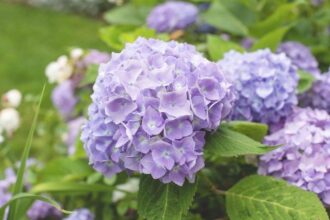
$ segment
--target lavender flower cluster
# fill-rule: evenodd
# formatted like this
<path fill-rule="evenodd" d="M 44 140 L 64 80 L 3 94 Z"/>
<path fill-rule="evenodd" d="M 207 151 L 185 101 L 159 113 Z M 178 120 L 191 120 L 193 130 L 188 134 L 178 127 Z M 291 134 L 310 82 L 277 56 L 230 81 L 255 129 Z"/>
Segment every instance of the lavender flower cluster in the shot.
<path fill-rule="evenodd" d="M 229 114 L 234 98 L 231 87 L 216 64 L 205 59 L 191 45 L 174 42 L 164 42 L 159 40 L 139 38 L 133 44 L 127 44 L 125 48 L 121 53 L 113 54 L 111 59 L 107 64 L 101 65 L 92 97 L 93 102 L 89 109 L 89 121 L 84 125 L 81 139 L 88 154 L 91 165 L 98 171 L 108 177 L 124 170 L 150 174 L 154 179 L 158 179 L 165 183 L 173 182 L 181 186 L 186 179 L 193 181 L 196 172 L 204 166 L 203 151 L 205 131 L 215 130 L 220 124 L 221 120 Z"/>
<path fill-rule="evenodd" d="M 237 98 L 230 118 L 236 120 L 246 120 L 265 123 L 273 127 L 278 127 L 282 120 L 292 113 L 294 107 L 297 103 L 296 89 L 298 81 L 298 76 L 295 69 L 292 65 L 291 61 L 283 54 L 273 54 L 269 49 L 265 49 L 250 53 L 240 53 L 235 51 L 231 51 L 225 54 L 224 59 L 220 60 L 218 64 L 223 69 L 228 80 L 234 84 L 236 94 Z"/>
<path fill-rule="evenodd" d="M 320 71 L 318 67 L 318 63 L 316 59 L 311 52 L 309 48 L 302 44 L 298 42 L 290 41 L 283 43 L 278 47 L 277 52 L 280 53 L 285 53 L 287 57 L 289 57 L 294 65 L 299 69 L 302 70 L 306 71 L 310 73 L 316 77 L 318 77 L 320 73 Z"/>
<path fill-rule="evenodd" d="M 61 115 L 65 120 L 71 120 L 73 116 L 74 109 L 78 101 L 78 99 L 75 94 L 78 86 L 81 80 L 85 77 L 86 71 L 89 66 L 93 64 L 98 64 L 106 62 L 110 59 L 110 55 L 106 53 L 100 52 L 96 50 L 91 50 L 87 52 L 87 53 L 80 49 L 73 49 L 71 52 L 70 58 L 64 55 L 59 58 L 58 61 L 49 64 L 46 70 L 46 74 L 50 82 L 56 82 L 59 84 L 55 88 L 52 93 L 52 101 L 54 105 Z"/>
<path fill-rule="evenodd" d="M 94 220 L 94 214 L 90 212 L 91 211 L 85 208 L 81 208 L 81 209 L 76 210 L 71 214 L 67 217 L 62 220 Z"/>
<path fill-rule="evenodd" d="M 269 153 L 260 157 L 259 174 L 266 175 L 270 175 L 287 180 L 290 183 L 302 188 L 313 192 L 319 195 L 319 196 L 325 204 L 330 205 L 330 166 L 329 162 L 330 156 L 329 146 L 330 140 L 330 116 L 324 110 L 314 110 L 307 108 L 305 109 L 297 109 L 291 117 L 286 122 L 284 128 L 266 137 L 265 143 L 272 145 L 284 144 L 284 145 Z"/>
<path fill-rule="evenodd" d="M 62 213 L 56 209 L 56 208 L 45 202 L 41 201 L 35 201 L 26 213 L 29 220 L 57 219 L 61 219 Z M 7 168 L 4 174 L 4 178 L 0 180 L 0 207 L 2 206 L 11 199 L 12 195 L 11 192 L 10 194 L 11 189 L 16 182 L 17 177 L 16 174 L 12 168 Z M 36 165 L 36 161 L 33 159 L 28 159 L 27 163 L 27 167 L 32 167 L 30 166 Z M 26 176 L 24 176 L 24 184 L 25 188 L 28 188 L 30 184 L 27 180 Z M 3 219 L 5 220 L 8 218 L 6 217 Z M 6 213 L 7 215 L 7 211 L 6 209 Z"/>
<path fill-rule="evenodd" d="M 300 102 L 302 106 L 308 106 L 314 108 L 325 110 L 329 113 L 330 113 L 330 68 L 329 71 L 319 76 L 319 78 L 313 83 L 312 88 L 302 95 L 300 99 Z"/>
<path fill-rule="evenodd" d="M 154 29 L 158 32 L 171 32 L 176 30 L 183 29 L 194 23 L 197 19 L 198 12 L 198 8 L 193 4 L 185 2 L 175 1 L 170 1 L 157 6 L 150 12 L 150 13 L 147 19 L 147 23 L 148 27 Z"/>
<path fill-rule="evenodd" d="M 53 219 L 61 219 L 62 215 L 62 213 L 53 206 L 48 203 L 41 201 L 37 200 L 39 201 L 34 202 L 32 206 L 30 208 L 27 213 L 29 220 L 34 220 Z"/>

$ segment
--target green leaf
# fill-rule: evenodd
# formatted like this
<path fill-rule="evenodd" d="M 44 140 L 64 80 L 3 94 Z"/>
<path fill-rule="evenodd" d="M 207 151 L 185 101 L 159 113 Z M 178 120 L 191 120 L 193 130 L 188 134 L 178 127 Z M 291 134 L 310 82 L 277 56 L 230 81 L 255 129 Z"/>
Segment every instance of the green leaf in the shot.
<path fill-rule="evenodd" d="M 230 41 L 223 40 L 220 36 L 208 35 L 207 38 L 207 47 L 210 58 L 214 61 L 219 61 L 217 60 L 222 59 L 225 53 L 231 50 L 236 50 L 240 52 L 243 52 L 244 50 L 242 47 L 235 43 Z"/>
<path fill-rule="evenodd" d="M 15 185 L 14 184 L 13 196 L 14 198 L 17 194 L 21 193 L 23 186 L 23 180 L 26 166 L 26 162 L 29 156 L 31 147 L 32 146 L 33 138 L 36 127 L 40 109 L 41 105 L 43 99 L 46 86 L 46 84 L 44 84 L 39 100 L 30 130 L 27 138 L 25 147 L 24 147 L 22 156 L 20 162 L 20 166 L 17 173 L 17 179 Z M 8 220 L 13 220 L 17 219 L 16 217 L 18 210 L 19 203 L 14 200 L 11 204 L 11 205 L 9 209 Z"/>
<path fill-rule="evenodd" d="M 151 10 L 151 7 L 146 6 L 142 5 L 126 4 L 120 7 L 117 7 L 105 13 L 104 18 L 106 21 L 112 24 L 119 25 L 130 25 L 139 26 L 145 24 L 147 15 L 148 15 L 150 10 Z"/>
<path fill-rule="evenodd" d="M 287 32 L 289 29 L 289 27 L 282 27 L 268 33 L 261 38 L 253 45 L 252 50 L 262 49 L 265 48 L 269 48 L 274 51 L 277 49 L 278 45 L 282 40 L 284 36 Z"/>
<path fill-rule="evenodd" d="M 186 214 L 193 200 L 197 187 L 197 183 L 186 183 L 182 186 L 178 186 L 172 183 L 166 184 L 154 179 L 148 175 L 141 176 L 141 178 L 138 196 L 138 211 L 139 215 L 149 220 L 178 220 L 182 219 L 182 216 Z"/>
<path fill-rule="evenodd" d="M 287 220 L 291 219 L 304 220 L 327 220 L 329 219 L 323 206 L 315 193 L 305 191 L 297 187 L 290 185 L 285 181 L 276 179 L 272 177 L 254 175 L 245 178 L 238 183 L 228 191 L 226 193 L 226 207 L 230 220 L 242 220 L 246 219 L 257 220 L 277 220 L 282 219 Z"/>
<path fill-rule="evenodd" d="M 50 161 L 39 174 L 40 178 L 43 182 L 52 181 L 67 181 L 81 179 L 86 177 L 93 173 L 93 171 L 89 165 L 88 166 L 88 161 L 85 159 L 79 159 L 61 158 L 57 158 L 57 159 Z"/>
<path fill-rule="evenodd" d="M 110 27 L 101 28 L 100 31 L 100 36 L 103 41 L 112 48 L 118 51 L 122 49 L 127 42 L 131 42 L 135 41 L 138 37 L 146 37 L 144 38 L 156 37 L 156 33 L 155 30 L 147 28 L 148 27 L 141 27 L 137 28 L 133 26 L 108 26 Z"/>
<path fill-rule="evenodd" d="M 99 65 L 95 64 L 91 64 L 93 65 L 89 65 L 83 78 L 79 84 L 82 86 L 85 86 L 90 84 L 94 84 L 96 80 L 98 73 Z"/>
<path fill-rule="evenodd" d="M 223 123 L 222 125 L 223 127 L 227 127 L 232 130 L 236 131 L 245 135 L 251 138 L 256 141 L 261 142 L 262 142 L 264 138 L 267 134 L 268 130 L 268 126 L 265 124 L 258 123 L 245 121 L 230 121 L 232 122 Z"/>
<path fill-rule="evenodd" d="M 60 211 L 66 214 L 70 214 L 73 212 L 62 209 L 60 205 L 54 200 L 48 197 L 43 196 L 29 193 L 20 193 L 14 196 L 0 208 L 0 217 L 3 217 L 6 209 L 10 204 L 12 204 L 18 200 L 27 199 L 34 201 L 35 200 L 40 200 L 48 203 Z M 0 218 L 3 219 L 5 218 Z"/>
<path fill-rule="evenodd" d="M 114 187 L 97 184 L 77 183 L 63 182 L 59 182 L 58 181 L 54 182 L 42 183 L 35 186 L 31 189 L 31 192 L 36 193 L 63 193 L 67 194 L 74 193 L 80 193 L 85 194 L 93 192 L 112 192 Z"/>
<path fill-rule="evenodd" d="M 299 80 L 298 86 L 297 89 L 299 94 L 303 93 L 309 90 L 312 86 L 315 79 L 312 74 L 302 70 L 298 70 Z"/>
<path fill-rule="evenodd" d="M 248 30 L 246 26 L 236 17 L 220 2 L 222 1 L 214 1 L 211 6 L 209 10 L 205 13 L 201 15 L 201 19 L 205 22 L 218 28 L 223 31 L 229 32 L 229 33 L 237 35 L 245 36 L 248 34 Z"/>
<path fill-rule="evenodd" d="M 252 139 L 245 135 L 229 129 L 225 127 L 221 127 L 218 131 L 208 134 L 206 138 L 206 144 L 204 152 L 206 158 L 208 158 L 213 161 L 220 159 L 223 157 L 228 157 L 244 155 L 254 154 L 258 155 L 263 154 L 275 149 L 274 147 L 270 147 L 260 143 Z"/>
<path fill-rule="evenodd" d="M 250 28 L 250 32 L 253 36 L 258 37 L 263 36 L 265 32 L 266 33 L 270 32 L 284 26 L 285 25 L 289 25 L 298 18 L 298 4 L 296 3 L 288 3 L 286 4 L 280 5 L 270 16 L 256 24 Z"/>

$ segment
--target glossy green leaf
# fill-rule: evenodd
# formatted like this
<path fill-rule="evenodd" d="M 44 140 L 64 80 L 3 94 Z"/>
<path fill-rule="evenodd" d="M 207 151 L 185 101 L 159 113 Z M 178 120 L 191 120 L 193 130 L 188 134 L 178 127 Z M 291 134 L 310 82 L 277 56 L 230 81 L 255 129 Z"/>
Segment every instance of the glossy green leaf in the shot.
<path fill-rule="evenodd" d="M 305 71 L 299 70 L 298 71 L 299 77 L 299 81 L 297 89 L 300 94 L 305 92 L 309 90 L 312 86 L 315 79 L 312 74 Z"/>
<path fill-rule="evenodd" d="M 126 4 L 120 7 L 117 7 L 105 13 L 104 18 L 106 21 L 112 24 L 119 25 L 133 25 L 137 26 L 145 24 L 147 15 L 148 15 L 150 10 L 151 10 L 151 7 L 143 5 Z"/>
<path fill-rule="evenodd" d="M 252 139 L 245 135 L 225 127 L 221 127 L 218 131 L 208 134 L 206 138 L 206 143 L 204 153 L 206 158 L 213 161 L 219 160 L 223 157 L 228 157 L 244 155 L 249 155 L 254 154 L 259 155 L 264 154 L 270 151 L 275 149 L 274 147 L 270 147 L 260 143 Z"/>
<path fill-rule="evenodd" d="M 81 179 L 87 177 L 91 174 L 93 173 L 93 172 L 92 168 L 88 165 L 88 163 L 87 159 L 80 159 L 62 158 L 58 158 L 54 160 L 53 160 L 46 164 L 46 165 L 40 173 L 39 175 L 39 179 L 44 182 L 51 181 L 67 181 Z"/>
<path fill-rule="evenodd" d="M 212 61 L 217 61 L 220 59 L 222 59 L 225 53 L 231 50 L 234 50 L 242 52 L 245 50 L 242 47 L 235 43 L 230 41 L 223 40 L 220 36 L 208 35 L 207 38 L 207 49 L 210 57 Z"/>
<path fill-rule="evenodd" d="M 252 50 L 262 49 L 265 48 L 269 48 L 274 51 L 276 50 L 279 44 L 282 40 L 285 35 L 289 29 L 289 27 L 281 27 L 269 33 L 268 33 L 261 38 L 253 45 Z"/>
<path fill-rule="evenodd" d="M 103 41 L 112 48 L 119 51 L 119 50 L 124 49 L 123 48 L 126 43 L 135 41 L 138 37 L 143 37 L 147 38 L 156 37 L 156 32 L 152 29 L 150 29 L 146 27 L 141 27 L 137 28 L 133 26 L 108 26 L 110 27 L 101 28 L 100 31 L 100 36 Z"/>
<path fill-rule="evenodd" d="M 213 1 L 213 2 L 209 10 L 205 13 L 201 15 L 201 19 L 205 22 L 218 28 L 223 31 L 229 32 L 229 33 L 237 35 L 245 36 L 248 34 L 248 30 L 246 26 L 225 7 L 221 2 L 222 1 Z"/>
<path fill-rule="evenodd" d="M 288 3 L 280 6 L 275 10 L 273 14 L 270 15 L 270 16 L 256 24 L 250 28 L 250 32 L 253 36 L 257 37 L 261 37 L 265 34 L 263 33 L 268 33 L 286 25 L 289 25 L 298 18 L 298 5 L 300 4 L 294 3 Z"/>
<path fill-rule="evenodd" d="M 258 123 L 245 121 L 231 121 L 229 122 L 221 124 L 223 125 L 221 126 L 226 127 L 232 130 L 236 131 L 249 137 L 256 141 L 261 142 L 262 142 L 264 138 L 267 134 L 268 130 L 268 126 L 265 124 Z"/>
<path fill-rule="evenodd" d="M 154 180 L 150 175 L 145 175 L 141 177 L 141 178 L 138 196 L 138 211 L 139 215 L 149 220 L 178 220 L 182 219 L 182 216 L 186 214 L 193 200 L 197 187 L 197 183 L 188 183 L 187 180 L 183 186 L 178 186 L 172 183 L 170 184 L 164 184 L 158 180 Z"/>
<path fill-rule="evenodd" d="M 31 192 L 36 193 L 62 193 L 66 194 L 75 193 L 80 193 L 84 194 L 94 192 L 111 192 L 113 191 L 113 187 L 99 184 L 76 183 L 64 182 L 50 182 L 46 183 L 42 183 L 35 186 L 31 189 Z"/>
<path fill-rule="evenodd" d="M 311 192 L 308 192 L 295 186 L 289 185 L 286 181 L 277 179 L 271 177 L 254 175 L 245 178 L 235 185 L 228 191 L 226 193 L 226 207 L 230 220 L 237 220 L 249 219 L 258 220 L 280 220 L 278 219 L 289 220 L 293 219 L 302 220 L 327 220 L 329 219 L 325 210 L 317 195 Z"/>

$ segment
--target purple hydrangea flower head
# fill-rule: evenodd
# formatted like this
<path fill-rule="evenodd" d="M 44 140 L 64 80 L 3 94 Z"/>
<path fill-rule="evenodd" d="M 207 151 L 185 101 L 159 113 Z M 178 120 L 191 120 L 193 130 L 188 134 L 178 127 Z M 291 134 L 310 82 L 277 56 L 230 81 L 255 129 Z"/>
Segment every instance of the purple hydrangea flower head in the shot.
<path fill-rule="evenodd" d="M 52 95 L 52 101 L 54 105 L 65 120 L 69 120 L 73 113 L 74 109 L 75 106 L 77 102 L 77 98 L 75 97 L 74 90 L 74 85 L 73 81 L 69 80 L 67 80 L 60 84 L 53 90 Z"/>
<path fill-rule="evenodd" d="M 291 65 L 291 61 L 283 54 L 273 54 L 269 49 L 265 49 L 249 53 L 241 53 L 234 51 L 226 53 L 223 60 L 219 61 L 219 65 L 225 72 L 225 76 L 234 84 L 237 97 L 231 117 L 232 119 L 245 120 L 265 123 L 275 128 L 286 117 L 292 113 L 294 107 L 297 103 L 296 88 L 298 81 L 298 76 L 295 68 Z"/>
<path fill-rule="evenodd" d="M 330 112 L 330 68 L 327 73 L 321 74 L 317 80 L 315 81 L 310 89 L 300 97 L 300 102 L 302 106 L 306 107 L 306 106 L 314 108 L 326 110 L 329 114 Z"/>
<path fill-rule="evenodd" d="M 294 65 L 299 69 L 302 70 L 306 71 L 310 73 L 315 76 L 317 76 L 321 73 L 318 67 L 318 63 L 316 59 L 311 52 L 309 48 L 298 42 L 290 41 L 282 43 L 278 48 L 277 51 L 279 53 L 285 53 L 287 57 L 289 57 Z"/>
<path fill-rule="evenodd" d="M 289 183 L 318 194 L 325 204 L 330 205 L 330 153 L 329 149 L 330 137 L 330 116 L 325 111 L 315 109 L 308 108 L 304 109 L 297 109 L 290 118 L 288 118 L 283 128 L 265 138 L 265 143 L 271 145 L 283 145 L 271 152 L 260 157 L 259 169 L 258 172 L 263 175 L 269 175 L 287 180 Z"/>
<path fill-rule="evenodd" d="M 110 59 L 110 54 L 103 52 L 101 52 L 97 50 L 90 50 L 88 54 L 83 58 L 82 62 L 87 66 L 93 64 L 99 64 L 108 62 Z"/>
<path fill-rule="evenodd" d="M 41 201 L 37 200 L 39 201 L 34 202 L 30 208 L 27 213 L 28 218 L 31 220 L 35 220 L 52 219 L 61 219 L 62 215 L 62 213 L 54 207 L 48 203 Z"/>
<path fill-rule="evenodd" d="M 90 212 L 91 211 L 85 208 L 81 208 L 83 209 L 78 209 L 73 212 L 73 213 L 68 216 L 69 217 L 64 218 L 64 220 L 94 220 L 94 214 Z"/>
<path fill-rule="evenodd" d="M 171 32 L 179 29 L 183 29 L 194 23 L 197 19 L 198 12 L 198 8 L 194 5 L 190 3 L 186 2 L 176 1 L 170 1 L 157 6 L 152 10 L 147 19 L 147 23 L 148 27 L 154 29 L 158 32 Z"/>
<path fill-rule="evenodd" d="M 68 147 L 68 151 L 69 155 L 71 155 L 75 153 L 75 144 L 77 139 L 79 135 L 81 130 L 81 126 L 85 123 L 86 119 L 83 117 L 79 117 L 72 120 L 71 120 L 67 123 L 68 129 L 68 131 L 66 135 L 65 142 Z"/>
<path fill-rule="evenodd" d="M 234 100 L 231 84 L 225 79 L 218 66 L 202 57 L 191 45 L 174 42 L 165 42 L 157 40 L 140 38 L 131 44 L 127 44 L 123 51 L 117 54 L 112 54 L 112 58 L 107 64 L 101 65 L 92 96 L 93 103 L 89 108 L 89 121 L 84 125 L 81 138 L 92 165 L 96 170 L 107 176 L 126 170 L 149 174 L 155 179 L 159 179 L 163 182 L 173 182 L 181 186 L 186 179 L 193 181 L 196 172 L 204 166 L 203 154 L 204 138 L 205 132 L 215 130 L 220 124 L 221 120 L 229 114 Z"/>

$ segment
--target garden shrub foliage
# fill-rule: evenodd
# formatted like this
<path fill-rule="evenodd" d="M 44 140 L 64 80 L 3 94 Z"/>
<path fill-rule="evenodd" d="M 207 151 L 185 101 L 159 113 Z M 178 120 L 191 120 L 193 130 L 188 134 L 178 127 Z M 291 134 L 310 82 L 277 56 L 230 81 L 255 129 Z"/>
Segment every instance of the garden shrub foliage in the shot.
<path fill-rule="evenodd" d="M 329 71 L 330 55 L 329 50 L 330 3 L 326 1 L 265 1 L 261 3 L 253 0 L 191 1 L 134 0 L 130 1 L 116 1 L 104 15 L 104 20 L 110 24 L 100 29 L 99 36 L 109 47 L 104 47 L 104 52 L 91 49 L 72 48 L 69 54 L 60 56 L 46 67 L 45 74 L 50 84 L 55 84 L 50 97 L 55 108 L 44 114 L 58 114 L 55 126 L 59 133 L 51 134 L 59 145 L 45 146 L 45 150 L 55 152 L 52 161 L 41 161 L 37 155 L 29 155 L 33 131 L 30 135 L 20 164 L 10 152 L 10 141 L 21 120 L 16 110 L 23 98 L 16 89 L 3 95 L 0 110 L 0 150 L 0 155 L 6 158 L 1 166 L 7 168 L 0 176 L 0 216 L 10 220 L 25 219 L 41 220 L 46 218 L 75 220 L 130 219 L 170 220 L 193 219 L 275 219 L 328 220 L 327 209 L 330 202 L 329 141 L 330 136 Z M 23 176 L 26 159 L 34 157 L 32 166 L 28 165 Z"/>

